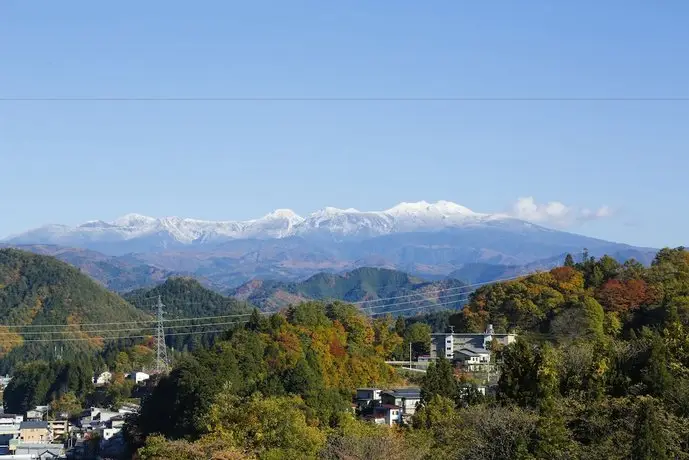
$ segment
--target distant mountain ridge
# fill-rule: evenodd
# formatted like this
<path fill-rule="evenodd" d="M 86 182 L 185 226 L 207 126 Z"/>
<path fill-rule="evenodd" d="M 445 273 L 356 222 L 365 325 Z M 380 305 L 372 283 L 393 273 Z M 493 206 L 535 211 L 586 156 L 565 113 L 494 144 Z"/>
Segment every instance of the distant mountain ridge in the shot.
<path fill-rule="evenodd" d="M 551 229 L 499 214 L 482 214 L 448 201 L 403 203 L 383 211 L 364 212 L 353 209 L 324 208 L 304 218 L 285 208 L 255 220 L 215 222 L 172 217 L 159 219 L 135 214 L 130 214 L 112 222 L 94 221 L 75 227 L 56 225 L 42 227 L 8 239 L 3 244 L 56 256 L 77 266 L 111 289 L 121 292 L 154 285 L 171 276 L 193 276 L 205 286 L 224 293 L 253 279 L 286 282 L 300 282 L 320 272 L 342 273 L 365 267 L 383 268 L 405 272 L 425 279 L 440 280 L 454 273 L 462 280 L 486 279 L 475 270 L 499 272 L 506 269 L 486 267 L 480 269 L 481 264 L 518 267 L 529 266 L 568 253 L 581 254 L 585 247 L 595 257 L 607 254 L 622 261 L 633 258 L 648 264 L 657 250 L 631 246 Z"/>
<path fill-rule="evenodd" d="M 12 244 L 54 244 L 89 248 L 110 254 L 121 254 L 146 250 L 190 246 L 206 246 L 239 239 L 278 239 L 292 237 L 368 238 L 399 233 L 426 231 L 439 231 L 445 229 L 478 226 L 494 226 L 520 228 L 531 228 L 535 225 L 504 215 L 477 213 L 463 206 L 446 201 L 431 203 L 421 201 L 414 203 L 401 203 L 385 211 L 362 211 L 329 207 L 315 212 L 304 218 L 288 209 L 279 209 L 260 218 L 246 221 L 210 221 L 172 217 L 156 218 L 135 214 L 128 214 L 112 222 L 92 221 L 73 227 L 62 225 L 48 225 L 9 238 L 5 241 Z"/>
<path fill-rule="evenodd" d="M 348 302 L 358 302 L 360 306 L 371 313 L 379 314 L 397 309 L 405 310 L 409 308 L 409 314 L 416 314 L 440 304 L 445 308 L 450 309 L 461 307 L 468 295 L 463 295 L 465 283 L 452 279 L 429 282 L 399 271 L 367 267 L 340 274 L 319 273 L 302 282 L 290 283 L 253 280 L 229 292 L 231 296 L 244 300 L 265 310 L 273 311 L 295 303 L 311 300 L 340 300 Z"/>

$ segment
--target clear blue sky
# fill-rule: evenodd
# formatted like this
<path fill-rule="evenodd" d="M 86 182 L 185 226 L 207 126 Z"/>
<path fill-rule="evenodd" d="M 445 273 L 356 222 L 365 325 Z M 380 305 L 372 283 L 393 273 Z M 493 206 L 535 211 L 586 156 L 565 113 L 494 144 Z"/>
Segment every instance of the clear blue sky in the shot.
<path fill-rule="evenodd" d="M 92 219 L 112 219 L 129 212 L 214 219 L 247 219 L 284 206 L 303 214 L 327 206 L 385 209 L 401 201 L 449 199 L 481 212 L 506 211 L 520 197 L 532 196 L 538 204 L 557 200 L 577 211 L 609 206 L 613 215 L 568 227 L 572 231 L 629 243 L 654 246 L 689 244 L 689 101 L 623 101 L 478 101 L 138 102 L 6 101 L 0 103 L 0 237 L 47 223 L 75 224 Z M 584 1 L 348 1 L 183 1 L 1 0 L 0 5 L 0 98 L 131 97 L 240 97 L 379 98 L 392 97 L 689 98 L 689 1 L 683 0 L 656 2 L 628 0 Z"/>

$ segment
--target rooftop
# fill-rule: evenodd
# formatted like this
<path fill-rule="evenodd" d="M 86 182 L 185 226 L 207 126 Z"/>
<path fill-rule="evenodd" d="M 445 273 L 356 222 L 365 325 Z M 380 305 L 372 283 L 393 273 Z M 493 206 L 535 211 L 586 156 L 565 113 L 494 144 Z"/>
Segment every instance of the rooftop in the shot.
<path fill-rule="evenodd" d="M 407 398 L 420 398 L 420 388 L 400 388 L 398 389 L 394 389 L 383 391 L 384 394 L 393 395 L 394 397 Z"/>
<path fill-rule="evenodd" d="M 431 336 L 444 337 L 449 335 L 460 338 L 463 337 L 482 337 L 488 335 L 499 337 L 505 337 L 511 335 L 517 336 L 515 333 L 496 333 L 494 332 L 489 334 L 484 332 L 470 333 L 454 333 L 447 332 L 443 333 L 432 333 Z"/>
<path fill-rule="evenodd" d="M 20 429 L 47 429 L 48 427 L 48 422 L 42 421 L 25 421 L 20 424 Z"/>
<path fill-rule="evenodd" d="M 474 356 L 490 354 L 490 350 L 485 349 L 476 347 L 469 345 L 463 345 L 461 349 L 457 351 L 460 353 L 463 353 L 467 355 Z"/>

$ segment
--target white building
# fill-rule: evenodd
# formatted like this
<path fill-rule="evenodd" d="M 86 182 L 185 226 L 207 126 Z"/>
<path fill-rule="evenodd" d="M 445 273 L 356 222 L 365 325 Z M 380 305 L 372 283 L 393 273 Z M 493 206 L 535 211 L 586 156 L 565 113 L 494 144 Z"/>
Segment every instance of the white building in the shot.
<path fill-rule="evenodd" d="M 26 412 L 26 421 L 40 421 L 44 419 L 49 410 L 49 406 L 37 406 L 33 409 Z"/>
<path fill-rule="evenodd" d="M 405 420 L 415 414 L 417 406 L 421 402 L 420 389 L 418 388 L 401 388 L 399 389 L 387 390 L 382 392 L 381 399 L 383 405 L 396 406 L 400 408 L 400 417 Z"/>
<path fill-rule="evenodd" d="M 119 412 L 113 412 L 103 408 L 91 407 L 91 408 L 83 412 L 79 420 L 79 424 L 82 429 L 89 431 L 96 429 L 102 424 L 113 418 L 122 416 Z"/>
<path fill-rule="evenodd" d="M 12 379 L 12 377 L 8 375 L 4 375 L 6 376 L 0 377 L 0 388 L 2 389 L 6 388 Z"/>
<path fill-rule="evenodd" d="M 516 340 L 516 334 L 495 333 L 492 325 L 489 325 L 484 333 L 436 333 L 431 335 L 431 358 L 435 360 L 439 357 L 442 356 L 454 362 L 470 365 L 481 365 L 490 363 L 490 348 L 491 342 L 495 341 L 503 345 L 508 345 L 512 343 Z"/>
<path fill-rule="evenodd" d="M 128 414 L 133 414 L 138 413 L 140 409 L 140 405 L 132 403 L 123 403 L 118 410 L 119 414 L 124 416 Z"/>
<path fill-rule="evenodd" d="M 20 433 L 20 426 L 24 419 L 23 415 L 7 414 L 0 414 L 0 435 L 5 439 L 9 439 L 18 438 Z"/>
<path fill-rule="evenodd" d="M 402 408 L 398 406 L 387 404 L 382 404 L 375 407 L 372 414 L 363 418 L 377 424 L 384 424 L 390 426 L 394 424 L 400 424 L 402 420 Z"/>
<path fill-rule="evenodd" d="M 93 384 L 98 385 L 105 385 L 110 383 L 112 379 L 112 373 L 108 371 L 106 371 L 94 376 Z"/>
<path fill-rule="evenodd" d="M 138 384 L 150 379 L 150 375 L 143 372 L 134 372 L 129 374 L 128 374 L 126 378 L 132 380 L 133 380 Z"/>
<path fill-rule="evenodd" d="M 3 413 L 4 414 L 0 414 L 0 426 L 9 425 L 18 425 L 25 420 L 23 415 Z"/>

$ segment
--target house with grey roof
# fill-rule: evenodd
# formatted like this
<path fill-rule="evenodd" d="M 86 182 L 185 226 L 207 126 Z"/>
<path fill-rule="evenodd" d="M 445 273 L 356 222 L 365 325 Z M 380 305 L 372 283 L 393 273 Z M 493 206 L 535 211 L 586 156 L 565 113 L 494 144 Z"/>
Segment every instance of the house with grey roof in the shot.
<path fill-rule="evenodd" d="M 32 420 L 21 422 L 19 429 L 19 439 L 24 442 L 31 443 L 48 443 L 52 441 L 52 434 L 48 422 L 44 421 L 35 421 Z"/>
<path fill-rule="evenodd" d="M 393 405 L 400 408 L 400 420 L 405 421 L 415 413 L 417 406 L 421 402 L 420 388 L 397 388 L 399 389 L 386 390 L 381 392 L 381 401 L 383 405 Z"/>
<path fill-rule="evenodd" d="M 481 366 L 491 365 L 491 354 L 490 349 L 492 341 L 504 345 L 508 345 L 512 343 L 516 340 L 516 334 L 502 333 L 495 333 L 492 325 L 489 325 L 484 333 L 437 333 L 431 334 L 431 359 L 434 360 L 442 356 L 456 364 L 460 364 L 470 370 L 474 370 Z"/>

